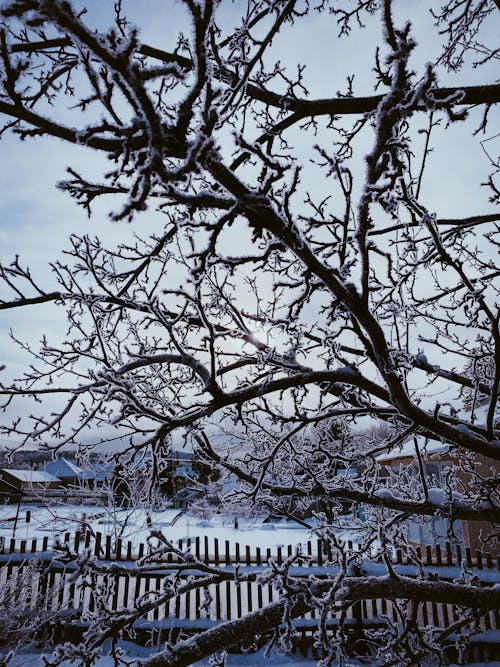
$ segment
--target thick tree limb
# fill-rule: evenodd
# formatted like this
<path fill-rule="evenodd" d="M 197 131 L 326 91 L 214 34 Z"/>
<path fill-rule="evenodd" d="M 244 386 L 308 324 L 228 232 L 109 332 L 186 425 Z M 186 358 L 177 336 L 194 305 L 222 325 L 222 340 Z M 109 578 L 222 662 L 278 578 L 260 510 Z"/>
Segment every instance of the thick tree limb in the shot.
<path fill-rule="evenodd" d="M 482 588 L 445 582 L 416 580 L 407 577 L 395 576 L 378 577 L 345 577 L 335 596 L 340 606 L 350 606 L 356 601 L 367 599 L 410 599 L 419 602 L 434 602 L 453 604 L 480 609 L 484 612 L 500 607 L 500 585 Z M 163 667 L 167 664 L 171 667 L 186 667 L 191 664 L 230 646 L 249 643 L 254 636 L 263 634 L 282 623 L 286 611 L 292 618 L 303 615 L 310 607 L 302 597 L 287 606 L 284 602 L 278 602 L 238 620 L 226 622 L 186 640 L 179 642 L 174 646 L 137 663 L 143 667 Z M 312 593 L 318 595 L 327 592 L 332 585 L 331 581 L 321 582 L 314 587 Z"/>
<path fill-rule="evenodd" d="M 374 110 L 383 98 L 383 95 L 356 97 L 341 97 L 310 100 L 304 98 L 286 97 L 249 82 L 245 90 L 250 97 L 267 105 L 293 112 L 297 115 L 293 122 L 305 117 L 324 115 L 358 115 L 367 113 Z M 436 100 L 444 100 L 459 91 L 463 91 L 463 97 L 455 104 L 464 105 L 471 105 L 494 104 L 500 102 L 500 84 L 456 87 L 441 87 L 432 89 L 432 93 Z M 165 63 L 175 63 L 187 70 L 191 70 L 193 66 L 192 60 L 183 56 L 146 45 L 140 45 L 138 50 L 140 54 L 160 60 Z M 22 44 L 13 44 L 11 48 L 12 52 L 33 52 L 70 46 L 71 42 L 69 38 L 60 38 L 45 41 Z M 239 82 L 236 74 L 227 69 L 215 71 L 215 76 L 226 82 Z"/>

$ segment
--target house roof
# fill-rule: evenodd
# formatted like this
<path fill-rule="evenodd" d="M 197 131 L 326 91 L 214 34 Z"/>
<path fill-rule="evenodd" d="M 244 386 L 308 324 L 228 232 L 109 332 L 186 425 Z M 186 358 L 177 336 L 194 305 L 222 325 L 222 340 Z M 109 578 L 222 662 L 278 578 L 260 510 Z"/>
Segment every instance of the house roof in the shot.
<path fill-rule="evenodd" d="M 376 460 L 381 463 L 388 462 L 404 458 L 416 456 L 416 450 L 413 440 L 408 440 L 400 446 L 393 447 L 392 449 L 377 456 Z M 420 446 L 420 452 L 424 457 L 430 455 L 443 454 L 447 452 L 449 448 L 449 445 L 435 442 Z"/>
<path fill-rule="evenodd" d="M 74 464 L 63 458 L 61 458 L 45 463 L 45 471 L 52 475 L 55 475 L 60 478 L 79 478 L 77 479 L 87 478 L 83 470 Z"/>
<path fill-rule="evenodd" d="M 28 470 L 8 469 L 2 469 L 0 472 L 7 473 L 20 481 L 30 483 L 28 482 L 37 483 L 57 483 L 61 481 L 58 477 L 43 471 Z"/>

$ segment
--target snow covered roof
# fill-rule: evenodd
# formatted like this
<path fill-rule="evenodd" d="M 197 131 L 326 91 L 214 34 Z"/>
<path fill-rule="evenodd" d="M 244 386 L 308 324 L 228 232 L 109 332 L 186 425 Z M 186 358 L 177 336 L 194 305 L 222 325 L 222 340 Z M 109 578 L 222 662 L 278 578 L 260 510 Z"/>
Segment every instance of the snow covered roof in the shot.
<path fill-rule="evenodd" d="M 379 455 L 375 458 L 379 462 L 383 462 L 408 457 L 412 457 L 416 456 L 415 445 L 413 439 L 407 441 L 400 446 L 395 447 L 390 450 Z M 435 442 L 423 446 L 421 444 L 420 449 L 421 454 L 425 456 L 428 455 L 442 454 L 447 452 L 450 447 L 446 444 Z"/>
<path fill-rule="evenodd" d="M 51 475 L 55 475 L 60 478 L 84 478 L 85 475 L 82 469 L 67 460 L 63 458 L 60 458 L 45 464 L 45 471 Z"/>
<path fill-rule="evenodd" d="M 1 472 L 8 474 L 22 482 L 43 483 L 61 482 L 58 477 L 43 471 L 10 469 L 2 469 Z"/>

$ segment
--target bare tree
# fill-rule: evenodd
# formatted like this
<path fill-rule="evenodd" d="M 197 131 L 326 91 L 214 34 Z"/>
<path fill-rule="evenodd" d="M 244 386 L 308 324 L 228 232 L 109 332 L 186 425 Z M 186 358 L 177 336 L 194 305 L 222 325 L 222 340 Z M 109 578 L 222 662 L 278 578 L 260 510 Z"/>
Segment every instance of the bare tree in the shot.
<path fill-rule="evenodd" d="M 495 230 L 500 216 L 485 202 L 499 203 L 496 159 L 484 191 L 477 190 L 477 214 L 459 220 L 426 205 L 426 173 L 447 127 L 460 123 L 463 133 L 491 133 L 489 111 L 500 99 L 500 85 L 474 79 L 459 87 L 440 87 L 437 76 L 465 67 L 472 77 L 499 57 L 487 44 L 488 26 L 498 18 L 498 1 L 456 0 L 433 10 L 443 49 L 422 71 L 413 71 L 412 58 L 418 51 L 410 25 L 395 17 L 400 5 L 389 1 L 253 0 L 238 5 L 241 14 L 236 25 L 224 2 L 186 0 L 174 8 L 190 17 L 192 31 L 165 50 L 145 43 L 115 2 L 115 25 L 97 32 L 70 3 L 62 0 L 15 0 L 2 6 L 0 111 L 7 117 L 5 128 L 25 140 L 43 135 L 102 154 L 111 165 L 101 178 L 91 179 L 72 168 L 58 186 L 90 213 L 97 199 L 112 198 L 113 221 L 136 220 L 136 239 L 106 247 L 97 237 L 71 236 L 65 260 L 52 262 L 54 285 L 48 288 L 17 258 L 2 265 L 2 310 L 52 303 L 64 310 L 70 329 L 62 345 L 43 338 L 41 347 L 20 343 L 35 358 L 23 376 L 0 387 L 9 415 L 18 400 L 34 399 L 37 410 L 5 424 L 1 433 L 54 447 L 87 443 L 86 431 L 124 439 L 131 453 L 152 449 L 154 473 L 173 433 L 181 428 L 207 460 L 236 476 L 246 497 L 293 514 L 297 499 L 323 499 L 316 527 L 339 570 L 331 578 L 286 577 L 293 557 L 279 571 L 270 569 L 281 598 L 267 608 L 166 648 L 146 664 L 186 665 L 232 645 L 236 632 L 243 641 L 284 623 L 279 639 L 285 648 L 293 630 L 292 618 L 312 608 L 341 614 L 361 599 L 382 597 L 399 601 L 399 622 L 389 627 L 380 652 L 388 664 L 415 664 L 429 656 L 438 661 L 449 633 L 422 627 L 417 612 L 422 601 L 440 601 L 463 605 L 453 630 L 462 641 L 461 629 L 473 627 L 476 614 L 499 606 L 499 588 L 482 587 L 467 576 L 456 582 L 403 577 L 390 565 L 394 548 L 403 548 L 418 562 L 407 532 L 408 517 L 446 517 L 452 535 L 458 521 L 483 521 L 482 537 L 494 549 L 500 510 L 498 493 L 500 344 Z M 347 92 L 325 99 L 308 98 L 308 72 L 300 65 L 295 72 L 279 59 L 280 40 L 292 39 L 320 14 L 348 48 L 358 28 L 381 24 L 372 95 L 356 97 L 347 62 L 327 63 L 317 75 L 331 91 L 334 67 L 348 80 Z M 412 442 L 415 477 L 390 489 L 377 458 Z M 362 540 L 359 553 L 353 553 L 336 536 L 334 524 L 345 502 L 372 509 L 358 526 Z M 425 462 L 435 444 L 446 444 L 453 464 L 439 487 L 425 475 Z M 89 651 L 145 611 L 145 604 L 116 621 L 108 619 L 86 640 Z M 326 648 L 326 664 L 344 659 L 343 632 L 328 636 L 321 625 L 317 639 Z M 373 558 L 374 544 L 386 572 L 352 577 L 352 566 Z M 471 417 L 458 401 L 464 387 L 485 402 Z M 141 235 L 141 212 L 155 210 L 159 226 L 154 236 Z M 234 577 L 234 573 L 209 568 L 193 587 Z M 488 373 L 461 372 L 480 357 L 489 359 Z M 60 400 L 57 411 L 44 409 L 48 398 Z M 469 110 L 479 104 L 484 113 L 479 120 Z M 213 421 L 228 437 L 215 439 Z M 68 101 L 73 110 L 70 125 L 64 120 Z"/>

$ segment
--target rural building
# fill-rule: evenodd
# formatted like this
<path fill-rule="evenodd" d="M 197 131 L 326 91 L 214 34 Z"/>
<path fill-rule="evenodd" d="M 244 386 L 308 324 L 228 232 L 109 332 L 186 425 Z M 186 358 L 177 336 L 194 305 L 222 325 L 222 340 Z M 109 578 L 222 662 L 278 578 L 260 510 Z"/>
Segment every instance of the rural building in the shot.
<path fill-rule="evenodd" d="M 18 500 L 24 497 L 35 497 L 39 495 L 43 495 L 45 491 L 57 489 L 61 487 L 61 480 L 56 476 L 43 471 L 24 470 L 12 469 L 0 469 L 0 497 L 10 499 Z"/>
<path fill-rule="evenodd" d="M 445 470 L 454 466 L 454 484 L 457 493 L 463 493 L 468 490 L 473 491 L 475 482 L 473 476 L 460 466 L 457 455 L 446 445 L 435 445 L 421 451 L 422 460 L 427 483 L 430 489 L 444 488 Z M 414 443 L 408 443 L 398 452 L 388 453 L 378 457 L 377 461 L 385 467 L 389 481 L 392 474 L 395 480 L 399 477 L 404 483 L 411 485 L 412 479 L 419 480 Z M 450 522 L 446 519 L 434 516 L 420 519 L 412 518 L 409 523 L 409 539 L 416 544 L 436 544 L 448 540 Z M 491 526 L 488 522 L 474 521 L 454 521 L 453 526 L 453 533 L 465 546 L 475 550 L 484 550 L 500 555 L 500 548 L 497 543 L 496 548 L 489 545 L 486 549 L 480 538 L 491 533 Z M 476 453 L 474 464 L 475 473 L 483 477 L 490 477 L 492 469 L 498 471 L 498 462 Z"/>

